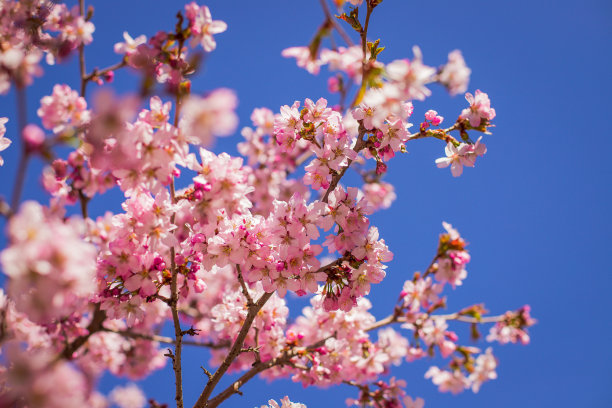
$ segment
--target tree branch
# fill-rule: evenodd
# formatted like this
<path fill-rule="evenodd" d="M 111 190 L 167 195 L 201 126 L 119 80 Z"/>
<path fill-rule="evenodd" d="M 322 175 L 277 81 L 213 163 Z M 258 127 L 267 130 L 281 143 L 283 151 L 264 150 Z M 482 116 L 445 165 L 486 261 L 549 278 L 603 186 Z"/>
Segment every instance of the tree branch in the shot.
<path fill-rule="evenodd" d="M 349 47 L 354 45 L 354 44 L 350 37 L 342 27 L 332 15 L 326 0 L 320 0 L 321 5 L 328 21 L 330 21 L 334 28 L 343 39 Z"/>
<path fill-rule="evenodd" d="M 73 342 L 67 345 L 61 353 L 60 356 L 68 360 L 70 360 L 74 357 L 74 353 L 83 345 L 84 345 L 91 335 L 103 329 L 102 325 L 106 317 L 106 312 L 100 308 L 100 304 L 98 302 L 94 307 L 94 312 L 91 321 L 87 327 L 88 334 L 77 337 Z"/>
<path fill-rule="evenodd" d="M 295 366 L 291 363 L 290 359 L 303 352 L 316 349 L 322 346 L 326 340 L 334 336 L 330 336 L 304 348 L 300 347 L 293 348 L 284 352 L 279 356 L 265 362 L 256 363 L 252 368 L 220 393 L 209 401 L 208 404 L 201 407 L 215 408 L 232 395 L 239 392 L 240 387 L 242 386 L 256 375 L 272 367 L 285 364 Z M 197 403 L 194 408 L 198 407 Z"/>
<path fill-rule="evenodd" d="M 264 293 L 256 303 L 249 307 L 248 314 L 232 347 L 225 359 L 209 381 L 194 406 L 194 408 L 203 408 L 217 405 L 210 405 L 208 400 L 214 389 L 222 377 L 229 368 L 233 361 L 237 358 L 241 351 L 245 340 L 256 316 L 259 311 L 271 297 L 274 293 Z"/>
<path fill-rule="evenodd" d="M 175 345 L 176 341 L 170 337 L 163 336 L 152 334 L 139 333 L 127 330 L 115 330 L 103 327 L 102 330 L 108 332 L 117 334 L 129 338 L 148 340 L 166 344 L 171 344 Z M 223 341 L 218 343 L 210 342 L 203 342 L 183 340 L 181 344 L 185 345 L 201 347 L 213 349 L 221 349 L 229 347 L 232 344 L 228 341 Z"/>
<path fill-rule="evenodd" d="M 354 160 L 348 159 L 346 166 L 344 166 L 340 172 L 333 175 L 330 185 L 322 198 L 322 202 L 328 203 L 329 195 L 337 186 L 339 182 L 346 172 Z M 365 141 L 362 139 L 366 131 L 361 125 L 357 141 L 353 149 L 357 153 L 362 150 L 365 146 Z"/>
<path fill-rule="evenodd" d="M 247 300 L 247 305 L 250 307 L 254 305 L 254 302 L 251 296 L 244 280 L 243 277 L 241 270 L 240 265 L 236 264 L 236 268 L 238 277 L 242 290 L 243 295 L 244 295 Z"/>

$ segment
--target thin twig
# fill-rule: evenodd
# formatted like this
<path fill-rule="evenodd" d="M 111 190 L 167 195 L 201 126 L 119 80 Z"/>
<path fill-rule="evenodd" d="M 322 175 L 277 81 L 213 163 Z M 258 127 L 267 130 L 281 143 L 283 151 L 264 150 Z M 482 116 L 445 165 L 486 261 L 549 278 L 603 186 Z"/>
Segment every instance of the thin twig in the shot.
<path fill-rule="evenodd" d="M 87 81 L 85 80 L 86 74 L 85 56 L 84 49 L 84 45 L 82 42 L 79 46 L 79 64 L 81 84 L 81 88 L 80 93 L 82 97 L 85 97 L 86 87 Z M 79 0 L 79 12 L 81 17 L 84 17 L 85 13 L 85 9 L 84 0 Z"/>
<path fill-rule="evenodd" d="M 502 321 L 507 318 L 505 314 L 501 315 L 477 318 L 469 316 L 461 315 L 457 313 L 441 315 L 431 315 L 431 318 L 434 319 L 455 320 L 468 323 L 480 323 L 484 324 L 489 323 L 496 323 Z"/>
<path fill-rule="evenodd" d="M 25 88 L 18 86 L 16 92 L 18 116 L 18 134 L 22 141 L 21 144 L 21 153 L 12 194 L 11 209 L 13 213 L 17 211 L 24 185 L 28 161 L 30 156 L 26 148 L 25 143 L 22 138 L 24 129 L 27 124 L 27 110 L 26 93 Z"/>
<path fill-rule="evenodd" d="M 126 60 L 125 59 L 111 66 L 101 69 L 94 68 L 92 72 L 84 76 L 84 81 L 87 82 L 91 81 L 95 78 L 106 75 L 106 74 L 114 71 L 126 66 L 127 64 Z"/>
<path fill-rule="evenodd" d="M 326 0 L 320 0 L 321 5 L 328 21 L 330 21 L 334 28 L 347 44 L 349 46 L 353 46 L 354 44 L 350 37 L 342 27 L 332 15 Z"/>
<path fill-rule="evenodd" d="M 237 264 L 236 267 L 238 278 L 239 281 L 242 289 L 243 295 L 246 297 L 247 301 L 247 305 L 250 307 L 254 305 L 254 302 L 249 292 L 243 277 L 241 270 L 240 265 Z"/>
<path fill-rule="evenodd" d="M 171 291 L 170 306 L 172 314 L 175 333 L 175 351 L 173 361 L 173 367 L 175 375 L 175 399 L 177 404 L 177 408 L 183 408 L 182 362 L 182 354 L 183 332 L 180 325 L 180 321 L 178 311 L 178 289 L 177 285 L 178 277 L 178 272 L 175 259 L 175 247 L 170 247 L 171 265 Z M 178 89 L 176 95 L 176 102 L 174 120 L 174 126 L 177 126 L 180 113 L 180 93 Z M 176 203 L 174 179 L 173 177 L 170 184 L 170 193 L 172 202 Z M 184 39 L 181 37 L 178 42 L 177 57 L 179 57 L 183 46 Z M 174 224 L 176 215 L 174 212 L 171 217 L 171 223 Z"/>
<path fill-rule="evenodd" d="M 176 345 L 176 342 L 173 338 L 169 337 L 151 334 L 140 333 L 127 330 L 115 330 L 107 328 L 102 328 L 103 331 L 115 333 L 128 338 L 141 339 L 159 342 L 160 343 Z M 183 340 L 181 344 L 212 349 L 221 349 L 229 347 L 232 344 L 228 341 L 223 341 L 218 343 L 210 342 L 201 342 L 197 341 Z"/>
<path fill-rule="evenodd" d="M 340 180 L 344 175 L 352 163 L 354 161 L 349 158 L 347 163 L 340 172 L 335 174 L 332 178 L 330 185 L 322 198 L 322 202 L 328 203 L 329 195 L 337 186 Z M 353 149 L 357 153 L 362 150 L 365 146 L 365 142 L 362 138 L 366 131 L 363 127 L 359 133 L 357 141 Z"/>

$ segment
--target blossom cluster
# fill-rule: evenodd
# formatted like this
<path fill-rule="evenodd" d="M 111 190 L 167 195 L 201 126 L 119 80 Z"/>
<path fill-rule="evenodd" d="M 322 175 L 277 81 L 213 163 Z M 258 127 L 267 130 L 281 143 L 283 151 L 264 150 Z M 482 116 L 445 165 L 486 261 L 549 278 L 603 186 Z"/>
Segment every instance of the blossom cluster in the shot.
<path fill-rule="evenodd" d="M 42 184 L 49 197 L 48 205 L 20 200 L 20 173 L 11 205 L 0 199 L 0 213 L 7 218 L 7 246 L 0 253 L 7 293 L 0 289 L 0 406 L 56 407 L 143 408 L 148 399 L 136 385 L 117 386 L 107 397 L 94 390 L 104 373 L 137 381 L 170 363 L 180 391 L 182 346 L 208 347 L 214 373 L 204 370 L 209 379 L 197 407 L 218 406 L 257 373 L 268 379 L 289 378 L 306 386 L 352 385 L 358 389 L 357 398 L 347 400 L 348 405 L 423 408 L 424 400 L 407 396 L 403 379 L 380 380 L 396 365 L 435 355 L 449 360 L 448 368 L 432 367 L 424 374 L 443 392 L 478 391 L 483 383 L 496 377 L 497 361 L 491 350 L 461 345 L 451 322 L 470 323 L 475 338 L 480 324 L 494 323 L 486 340 L 528 344 L 528 328 L 535 323 L 528 306 L 485 320 L 484 305 L 474 305 L 451 314 L 439 314 L 446 304 L 445 289 L 461 286 L 467 277 L 468 243 L 446 222 L 431 266 L 404 283 L 396 306 L 389 317 L 376 320 L 368 294 L 386 277 L 393 254 L 370 215 L 390 206 L 397 198 L 393 184 L 383 181 L 391 160 L 414 140 L 431 137 L 444 142 L 446 156 L 435 161 L 458 176 L 488 150 L 479 137 L 474 143 L 469 132 L 488 133 L 496 114 L 486 92 L 465 93 L 469 105 L 446 130 L 440 126 L 449 116 L 428 108 L 415 133 L 411 133 L 414 104 L 431 96 L 430 84 L 440 83 L 453 95 L 467 92 L 470 72 L 460 51 L 451 51 L 448 62 L 438 68 L 425 64 L 420 48 L 413 47 L 413 58 L 381 62 L 379 41 L 369 42 L 356 10 L 362 5 L 371 13 L 381 0 L 349 0 L 351 11 L 338 16 L 360 34 L 363 44 L 325 48 L 321 45 L 335 25 L 327 18 L 308 47 L 292 47 L 281 52 L 315 75 L 324 67 L 334 72 L 328 87 L 341 99 L 336 106 L 324 97 L 294 102 L 275 111 L 262 107 L 252 110 L 252 127 L 244 127 L 238 149 L 244 158 L 208 150 L 216 137 L 231 136 L 238 127 L 236 92 L 223 88 L 200 94 L 192 92 L 190 79 L 200 64 L 196 46 L 211 54 L 217 47 L 215 35 L 227 30 L 227 23 L 213 19 L 209 7 L 191 2 L 178 14 L 175 29 L 133 38 L 127 31 L 114 47 L 120 62 L 103 69 L 80 73 L 81 92 L 59 83 L 40 100 L 37 123 L 19 123 L 24 164 L 33 157 L 43 158 Z M 11 1 L 0 3 L 0 94 L 15 86 L 20 93 L 42 72 L 42 57 L 49 65 L 76 53 L 82 58 L 94 32 L 93 11 L 43 0 Z M 142 78 L 140 94 L 118 96 L 106 88 L 85 99 L 86 84 L 108 82 L 125 66 Z M 90 217 L 87 203 L 114 189 L 122 198 L 115 212 Z M 214 397 L 212 392 L 225 372 L 242 372 L 241 379 Z M 296 319 L 290 315 L 291 297 L 309 297 L 310 303 Z M 286 397 L 261 408 L 304 408 Z M 7 118 L 0 118 L 0 152 L 12 145 L 5 135 Z M 347 184 L 346 173 L 355 169 L 364 181 L 361 188 Z M 164 337 L 169 321 L 174 327 L 174 337 Z M 183 406 L 181 391 L 176 393 L 177 406 Z M 82 216 L 70 215 L 78 203 Z"/>
<path fill-rule="evenodd" d="M 23 87 L 31 84 L 34 76 L 41 76 L 43 71 L 40 65 L 42 59 L 45 55 L 47 63 L 52 64 L 57 60 L 64 60 L 80 46 L 89 44 L 93 41 L 92 34 L 95 30 L 94 24 L 79 13 L 79 7 L 75 6 L 69 10 L 65 4 L 57 4 L 48 0 L 21 1 L 7 0 L 0 3 L 0 42 L 2 46 L 0 50 L 0 94 L 7 93 L 13 81 L 17 87 Z"/>

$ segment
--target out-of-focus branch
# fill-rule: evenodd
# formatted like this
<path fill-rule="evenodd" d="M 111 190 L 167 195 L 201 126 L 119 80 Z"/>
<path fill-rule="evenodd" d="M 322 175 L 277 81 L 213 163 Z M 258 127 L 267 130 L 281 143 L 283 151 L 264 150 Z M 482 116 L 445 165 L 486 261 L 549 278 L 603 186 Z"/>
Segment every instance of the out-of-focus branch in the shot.
<path fill-rule="evenodd" d="M 330 21 L 334 28 L 343 39 L 349 47 L 354 44 L 350 37 L 342 27 L 332 15 L 326 0 L 320 0 L 321 5 L 328 21 Z"/>

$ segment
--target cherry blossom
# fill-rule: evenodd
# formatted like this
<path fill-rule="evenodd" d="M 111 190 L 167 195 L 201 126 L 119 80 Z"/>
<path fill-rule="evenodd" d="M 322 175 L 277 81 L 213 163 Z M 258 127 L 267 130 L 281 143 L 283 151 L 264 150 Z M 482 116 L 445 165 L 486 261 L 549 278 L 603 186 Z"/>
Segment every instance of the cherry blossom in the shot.
<path fill-rule="evenodd" d="M 320 70 L 321 61 L 311 55 L 311 50 L 307 47 L 291 47 L 282 51 L 282 57 L 291 57 L 296 58 L 298 66 L 304 68 L 309 72 L 313 74 L 318 74 Z"/>
<path fill-rule="evenodd" d="M 438 75 L 440 83 L 446 86 L 450 94 L 453 95 L 464 93 L 467 89 L 471 72 L 471 71 L 466 65 L 463 57 L 461 51 L 455 50 L 448 54 L 448 63 L 442 67 Z"/>
<path fill-rule="evenodd" d="M 147 402 L 146 398 L 144 394 L 137 385 L 132 383 L 124 387 L 116 387 L 110 392 L 109 399 L 116 404 L 120 408 L 144 408 Z"/>
<path fill-rule="evenodd" d="M 11 144 L 11 140 L 5 137 L 4 136 L 6 132 L 6 129 L 5 125 L 8 121 L 8 118 L 4 117 L 0 119 L 0 151 L 6 150 L 10 145 Z M 4 165 L 4 160 L 0 155 L 0 166 Z"/>
<path fill-rule="evenodd" d="M 203 47 L 205 51 L 210 52 L 216 48 L 216 42 L 212 35 L 226 31 L 228 25 L 224 22 L 219 20 L 212 20 L 211 14 L 209 8 L 206 6 L 199 6 L 194 2 L 193 2 L 185 6 L 186 16 L 189 21 L 191 32 L 192 30 L 193 39 L 191 40 L 192 46 L 199 44 Z"/>
<path fill-rule="evenodd" d="M 472 127 L 477 127 L 481 126 L 482 122 L 488 123 L 491 120 L 496 116 L 495 110 L 490 105 L 489 95 L 477 89 L 474 96 L 470 93 L 466 93 L 465 97 L 470 105 L 470 107 L 463 110 L 460 116 L 460 119 L 467 119 Z"/>
<path fill-rule="evenodd" d="M 135 52 L 140 45 L 145 44 L 147 40 L 145 35 L 140 35 L 134 39 L 126 32 L 124 32 L 123 35 L 125 42 L 123 43 L 116 43 L 114 47 L 114 51 L 119 54 L 131 55 Z"/>
<path fill-rule="evenodd" d="M 260 408 L 306 408 L 306 405 L 299 403 L 294 403 L 290 401 L 288 396 L 286 396 L 280 400 L 281 402 L 280 406 L 275 400 L 270 400 L 268 401 L 268 405 L 261 406 Z"/>
<path fill-rule="evenodd" d="M 7 290 L 0 289 L 0 405 L 38 407 L 98 407 L 143 408 L 148 401 L 136 384 L 116 386 L 106 398 L 95 390 L 101 377 L 108 374 L 138 381 L 169 364 L 175 376 L 177 407 L 183 407 L 182 374 L 185 347 L 207 347 L 210 352 L 202 367 L 208 378 L 194 407 L 219 406 L 256 375 L 269 380 L 288 378 L 307 387 L 346 384 L 358 389 L 348 405 L 423 408 L 424 399 L 406 396 L 407 382 L 392 376 L 395 365 L 435 356 L 449 364 L 444 368 L 433 366 L 424 374 L 443 392 L 478 391 L 484 382 L 495 379 L 498 362 L 491 350 L 467 346 L 454 327 L 470 323 L 472 338 L 479 338 L 482 325 L 492 324 L 487 341 L 529 343 L 528 328 L 535 323 L 528 306 L 492 317 L 481 303 L 446 312 L 447 293 L 466 282 L 470 256 L 465 239 L 447 222 L 428 267 L 405 281 L 387 317 L 375 318 L 369 293 L 397 269 L 383 231 L 371 215 L 396 201 L 395 187 L 382 179 L 409 144 L 426 137 L 445 144 L 446 157 L 435 160 L 438 167 L 449 167 L 457 177 L 488 150 L 476 132 L 487 134 L 495 115 L 486 93 L 465 94 L 470 105 L 446 129 L 440 127 L 445 118 L 434 109 L 426 110 L 416 132 L 410 134 L 413 100 L 424 100 L 432 94 L 428 85 L 437 81 L 454 94 L 466 91 L 470 73 L 460 52 L 455 50 L 438 70 L 425 64 L 419 47 L 413 47 L 414 58 L 385 62 L 379 42 L 369 42 L 368 25 L 359 21 L 359 6 L 370 16 L 381 1 L 348 0 L 352 7 L 334 23 L 324 1 L 325 20 L 311 44 L 284 49 L 282 56 L 296 58 L 297 65 L 317 75 L 325 64 L 333 72 L 328 84 L 333 100 L 319 96 L 252 110 L 250 127 L 241 128 L 240 157 L 208 150 L 217 137 L 233 135 L 238 125 L 236 93 L 228 89 L 192 90 L 192 78 L 202 62 L 196 46 L 210 52 L 216 49 L 215 35 L 228 29 L 224 21 L 213 20 L 208 6 L 189 3 L 178 15 L 173 29 L 133 38 L 124 30 L 123 41 L 113 45 L 120 61 L 90 72 L 80 63 L 80 93 L 64 83 L 43 92 L 36 118 L 20 123 L 24 167 L 34 154 L 45 162 L 40 176 L 49 204 L 20 200 L 24 171 L 16 175 L 16 195 L 0 203 L 0 214 L 7 219 L 7 243 L 0 255 Z M 80 62 L 93 39 L 95 13 L 42 0 L 22 1 L 8 0 L 0 4 L 0 94 L 14 86 L 23 93 L 42 72 L 42 59 L 51 64 L 78 53 Z M 111 82 L 125 65 L 139 78 L 140 94 L 117 96 L 106 88 L 92 94 L 90 108 L 84 94 L 88 83 Z M 114 190 L 119 203 L 101 216 L 89 202 L 107 203 L 107 190 Z M 262 408 L 305 408 L 285 397 L 278 402 L 271 399 Z M 5 137 L 8 118 L 0 118 L 0 152 L 12 143 Z M 297 315 L 290 313 L 295 297 L 305 298 L 307 306 Z M 342 30 L 345 23 L 360 34 L 358 45 Z M 240 379 L 226 387 L 227 373 L 236 373 Z M 337 30 L 346 44 L 336 44 L 333 32 Z M 334 2 L 341 13 L 345 1 Z"/>

